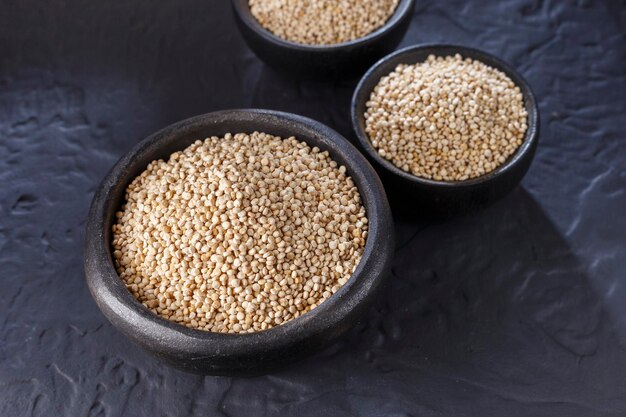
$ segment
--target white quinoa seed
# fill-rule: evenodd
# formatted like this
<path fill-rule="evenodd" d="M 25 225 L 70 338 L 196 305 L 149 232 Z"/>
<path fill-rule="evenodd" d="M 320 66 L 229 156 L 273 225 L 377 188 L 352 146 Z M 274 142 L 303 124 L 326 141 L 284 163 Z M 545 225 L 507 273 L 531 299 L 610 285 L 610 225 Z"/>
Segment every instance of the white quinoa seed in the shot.
<path fill-rule="evenodd" d="M 302 44 L 317 45 L 328 45 L 342 43 L 361 38 L 383 26 L 393 14 L 399 1 L 397 0 L 249 0 L 250 11 L 263 27 L 282 39 Z"/>
<path fill-rule="evenodd" d="M 168 160 L 153 161 L 126 189 L 126 201 L 116 215 L 112 243 L 115 266 L 130 292 L 146 307 L 162 317 L 189 327 L 215 332 L 243 333 L 264 330 L 296 318 L 319 305 L 345 284 L 361 259 L 367 235 L 368 223 L 358 190 L 346 172 L 324 152 L 292 137 L 286 139 L 256 132 L 197 141 L 183 151 L 173 153 Z"/>
<path fill-rule="evenodd" d="M 519 87 L 504 73 L 481 62 L 457 55 L 442 57 L 429 56 L 425 62 L 412 65 L 399 64 L 394 71 L 382 78 L 371 94 L 365 111 L 366 132 L 380 155 L 401 169 L 419 177 L 443 181 L 461 181 L 485 175 L 502 165 L 522 144 L 527 128 L 527 113 Z"/>

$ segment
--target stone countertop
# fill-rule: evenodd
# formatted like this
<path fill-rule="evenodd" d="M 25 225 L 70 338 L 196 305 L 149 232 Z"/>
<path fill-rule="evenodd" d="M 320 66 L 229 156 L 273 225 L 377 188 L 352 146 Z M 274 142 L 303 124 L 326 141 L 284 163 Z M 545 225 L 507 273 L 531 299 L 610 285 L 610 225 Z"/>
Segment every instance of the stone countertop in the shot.
<path fill-rule="evenodd" d="M 320 120 L 352 139 L 348 108 L 355 82 L 321 83 L 289 80 L 263 65 L 248 48 L 234 26 L 229 1 L 102 1 L 96 2 L 4 0 L 0 3 L 0 292 L 0 416 L 7 416 L 388 416 L 626 416 L 626 42 L 626 3 L 622 1 L 418 1 L 410 28 L 401 46 L 427 42 L 457 43 L 480 48 L 506 59 L 528 79 L 539 101 L 542 123 L 538 154 L 521 187 L 485 211 L 434 224 L 417 219 L 397 219 L 397 253 L 388 286 L 363 322 L 332 347 L 281 372 L 254 378 L 203 377 L 172 370 L 133 345 L 105 320 L 88 293 L 84 280 L 82 251 L 84 220 L 96 186 L 116 160 L 134 144 L 157 129 L 188 116 L 225 108 L 256 107 L 290 111 Z"/>

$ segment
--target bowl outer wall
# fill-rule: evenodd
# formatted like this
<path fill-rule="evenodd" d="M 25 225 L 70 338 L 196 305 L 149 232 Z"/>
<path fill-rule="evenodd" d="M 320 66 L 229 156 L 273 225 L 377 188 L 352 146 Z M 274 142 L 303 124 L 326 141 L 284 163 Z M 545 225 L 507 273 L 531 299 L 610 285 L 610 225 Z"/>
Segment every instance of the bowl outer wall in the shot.
<path fill-rule="evenodd" d="M 291 76 L 295 76 L 307 79 L 348 79 L 362 75 L 365 70 L 378 59 L 394 50 L 401 41 L 409 26 L 414 6 L 414 0 L 401 0 L 390 19 L 379 29 L 363 37 L 347 42 L 331 45 L 307 45 L 289 41 L 280 38 L 263 28 L 250 11 L 247 0 L 232 0 L 233 13 L 242 35 L 253 51 L 266 63 L 278 71 Z"/>
<path fill-rule="evenodd" d="M 249 369 L 271 367 L 273 363 L 296 359 L 329 343 L 353 325 L 362 315 L 389 268 L 394 246 L 392 218 L 383 187 L 375 172 L 364 157 L 346 140 L 333 130 L 313 120 L 291 114 L 260 110 L 232 110 L 206 114 L 188 119 L 167 127 L 145 139 L 119 160 L 100 185 L 94 197 L 88 218 L 85 246 L 85 267 L 88 286 L 98 305 L 108 319 L 133 341 L 174 365 L 195 372 L 223 374 Z M 305 315 L 269 330 L 248 334 L 223 334 L 191 329 L 164 319 L 152 313 L 137 301 L 125 287 L 115 270 L 110 253 L 110 239 L 114 213 L 122 203 L 127 185 L 154 159 L 165 158 L 175 151 L 183 149 L 196 140 L 211 136 L 222 136 L 226 133 L 248 133 L 259 131 L 284 137 L 293 136 L 323 150 L 328 150 L 334 160 L 345 166 L 358 188 L 369 219 L 369 233 L 362 259 L 348 283 L 325 302 Z"/>
<path fill-rule="evenodd" d="M 535 153 L 539 136 L 539 113 L 535 96 L 528 82 L 509 65 L 498 58 L 478 49 L 456 45 L 438 44 L 425 44 L 408 47 L 386 56 L 372 66 L 362 78 L 355 90 L 351 105 L 351 115 L 353 127 L 358 140 L 359 147 L 374 164 L 385 181 L 392 188 L 401 188 L 405 199 L 416 197 L 406 190 L 413 190 L 421 197 L 420 204 L 433 205 L 436 209 L 441 202 L 446 209 L 455 206 L 451 211 L 457 211 L 462 205 L 475 206 L 501 198 L 519 183 L 529 168 Z M 430 54 L 438 56 L 447 56 L 457 54 L 480 61 L 505 73 L 520 88 L 528 115 L 528 127 L 522 145 L 504 164 L 495 170 L 478 178 L 457 182 L 449 182 L 424 179 L 405 172 L 398 168 L 389 161 L 379 156 L 365 131 L 365 105 L 380 79 L 394 70 L 398 64 L 413 64 L 424 61 Z"/>

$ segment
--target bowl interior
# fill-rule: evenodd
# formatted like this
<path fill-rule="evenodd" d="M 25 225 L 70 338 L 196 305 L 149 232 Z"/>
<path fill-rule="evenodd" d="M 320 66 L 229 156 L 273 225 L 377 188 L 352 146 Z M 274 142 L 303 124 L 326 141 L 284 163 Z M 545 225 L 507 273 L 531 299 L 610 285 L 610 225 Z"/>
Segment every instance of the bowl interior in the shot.
<path fill-rule="evenodd" d="M 284 346 L 323 333 L 345 320 L 378 284 L 392 251 L 392 224 L 384 190 L 374 170 L 357 150 L 337 133 L 321 124 L 299 116 L 276 112 L 256 110 L 234 110 L 213 113 L 188 119 L 163 129 L 143 141 L 118 161 L 97 191 L 89 216 L 86 241 L 86 268 L 90 290 L 101 308 L 112 321 L 118 319 L 121 330 L 132 337 L 137 331 L 142 338 L 164 352 L 174 346 L 196 357 L 209 354 L 218 356 L 236 354 L 260 355 L 278 344 Z M 231 334 L 215 333 L 188 328 L 155 315 L 138 302 L 125 287 L 115 270 L 110 249 L 111 231 L 115 213 L 123 201 L 127 185 L 155 159 L 168 158 L 171 153 L 185 148 L 195 141 L 210 136 L 222 136 L 227 133 L 249 133 L 259 131 L 283 137 L 293 136 L 323 150 L 328 150 L 334 160 L 345 166 L 359 190 L 369 221 L 369 232 L 363 256 L 351 279 L 335 294 L 310 312 L 279 326 L 264 331 L 244 334 Z"/>
<path fill-rule="evenodd" d="M 423 45 L 425 46 L 409 47 L 394 53 L 382 59 L 371 68 L 363 77 L 356 88 L 352 101 L 351 112 L 353 126 L 360 144 L 369 156 L 388 171 L 407 180 L 429 186 L 446 187 L 470 187 L 487 181 L 509 170 L 519 162 L 525 154 L 533 149 L 533 143 L 537 137 L 537 128 L 538 112 L 535 97 L 530 87 L 523 77 L 507 64 L 494 56 L 482 51 L 472 48 L 453 45 Z M 520 89 L 522 93 L 525 107 L 528 113 L 527 128 L 522 145 L 504 163 L 494 170 L 482 176 L 462 181 L 439 181 L 418 177 L 402 170 L 386 159 L 380 156 L 372 144 L 366 131 L 364 114 L 366 109 L 366 104 L 373 90 L 382 78 L 390 73 L 400 64 L 414 64 L 425 61 L 429 55 L 442 56 L 450 56 L 458 53 L 463 57 L 478 60 L 505 73 Z"/>
<path fill-rule="evenodd" d="M 403 17 L 413 11 L 414 0 L 399 0 L 398 4 L 394 12 L 384 25 L 372 32 L 360 38 L 351 41 L 327 45 L 308 45 L 286 40 L 275 35 L 261 25 L 255 17 L 251 13 L 248 0 L 232 0 L 235 11 L 241 18 L 245 24 L 266 40 L 270 42 L 287 48 L 311 51 L 327 51 L 352 47 L 368 43 L 377 39 L 385 33 L 402 23 Z"/>

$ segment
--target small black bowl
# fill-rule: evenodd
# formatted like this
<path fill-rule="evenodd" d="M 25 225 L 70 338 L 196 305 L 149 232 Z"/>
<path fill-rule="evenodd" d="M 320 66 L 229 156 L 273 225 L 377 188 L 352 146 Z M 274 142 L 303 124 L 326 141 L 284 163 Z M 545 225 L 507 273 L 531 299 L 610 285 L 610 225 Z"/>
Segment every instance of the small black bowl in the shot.
<path fill-rule="evenodd" d="M 377 169 L 385 185 L 393 206 L 405 214 L 422 214 L 432 217 L 446 217 L 484 207 L 504 196 L 517 186 L 527 171 L 535 154 L 539 133 L 539 115 L 536 100 L 528 83 L 510 66 L 494 56 L 482 51 L 468 47 L 449 45 L 421 45 L 406 48 L 389 55 L 378 62 L 363 76 L 354 93 L 351 106 L 352 123 L 360 146 Z M 371 93 L 382 77 L 390 73 L 400 64 L 413 64 L 425 61 L 429 55 L 448 56 L 456 54 L 478 60 L 505 73 L 521 90 L 528 115 L 528 128 L 522 145 L 506 162 L 493 171 L 482 176 L 464 181 L 452 182 L 431 180 L 418 177 L 404 171 L 379 155 L 365 130 L 365 120 L 364 115 Z"/>
<path fill-rule="evenodd" d="M 365 36 L 355 40 L 343 43 L 331 45 L 307 45 L 284 40 L 276 36 L 262 26 L 252 14 L 247 0 L 232 0 L 233 7 L 237 22 L 243 36 L 253 51 L 265 62 L 280 72 L 300 78 L 309 79 L 348 79 L 360 76 L 371 65 L 378 59 L 396 48 L 406 33 L 414 7 L 414 0 L 400 0 L 394 13 L 384 25 L 375 31 Z"/>
<path fill-rule="evenodd" d="M 85 247 L 85 268 L 88 287 L 99 308 L 115 327 L 146 350 L 170 364 L 187 371 L 206 374 L 235 375 L 257 374 L 287 364 L 327 345 L 340 336 L 361 318 L 388 270 L 393 253 L 393 222 L 384 189 L 375 171 L 363 156 L 341 135 L 322 124 L 307 118 L 285 113 L 260 110 L 233 110 L 211 113 L 191 118 L 169 126 L 143 140 L 117 162 L 96 191 L 87 220 Z M 369 232 L 362 260 L 350 279 L 338 292 L 312 311 L 282 325 L 263 331 L 246 334 L 223 334 L 191 329 L 159 317 L 148 310 L 131 295 L 116 272 L 111 255 L 111 232 L 115 213 L 123 202 L 127 185 L 155 159 L 168 158 L 171 153 L 185 148 L 198 139 L 230 133 L 249 133 L 259 131 L 283 137 L 293 136 L 330 153 L 333 159 L 345 167 L 359 189 L 369 222 Z"/>

